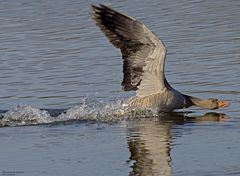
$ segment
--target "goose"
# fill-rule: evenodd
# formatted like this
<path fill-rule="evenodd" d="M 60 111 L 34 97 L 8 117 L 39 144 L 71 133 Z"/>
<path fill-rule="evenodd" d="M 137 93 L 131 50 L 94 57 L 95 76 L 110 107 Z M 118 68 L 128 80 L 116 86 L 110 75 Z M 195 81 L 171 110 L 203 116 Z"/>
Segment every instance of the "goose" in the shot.
<path fill-rule="evenodd" d="M 127 104 L 129 107 L 144 108 L 155 108 L 161 112 L 170 112 L 179 109 L 187 108 L 193 106 L 212 110 L 229 106 L 229 102 L 225 100 L 221 101 L 215 98 L 203 99 L 183 94 L 172 87 L 168 82 L 165 76 L 164 71 L 165 61 L 167 52 L 167 48 L 161 40 L 141 22 L 125 14 L 119 12 L 107 6 L 101 4 L 99 5 L 91 5 L 91 17 L 95 22 L 96 24 L 112 44 L 121 51 L 123 63 L 123 80 L 121 84 L 124 91 L 136 91 L 136 95 L 128 100 Z"/>

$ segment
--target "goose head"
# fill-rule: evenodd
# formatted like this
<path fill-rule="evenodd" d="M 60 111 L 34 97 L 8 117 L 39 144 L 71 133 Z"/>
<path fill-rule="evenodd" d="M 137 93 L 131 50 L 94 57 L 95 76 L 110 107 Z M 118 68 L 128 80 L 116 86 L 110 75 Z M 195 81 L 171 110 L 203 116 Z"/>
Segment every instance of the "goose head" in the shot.
<path fill-rule="evenodd" d="M 209 109 L 215 109 L 227 107 L 229 106 L 229 102 L 224 100 L 223 101 L 217 100 L 219 99 L 210 98 L 205 101 L 207 102 L 204 102 L 208 110 Z"/>
<path fill-rule="evenodd" d="M 224 100 L 220 100 L 213 98 L 206 99 L 202 99 L 190 96 L 188 97 L 190 101 L 189 101 L 191 106 L 196 106 L 207 109 L 212 109 L 210 110 L 221 108 L 227 107 L 231 104 L 228 101 Z"/>

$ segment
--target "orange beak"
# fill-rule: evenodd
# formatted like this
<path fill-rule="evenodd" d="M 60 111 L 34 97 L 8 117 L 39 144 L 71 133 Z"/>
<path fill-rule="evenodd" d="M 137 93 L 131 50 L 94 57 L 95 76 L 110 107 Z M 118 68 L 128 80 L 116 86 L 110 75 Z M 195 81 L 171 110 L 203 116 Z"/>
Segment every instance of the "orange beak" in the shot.
<path fill-rule="evenodd" d="M 218 101 L 218 107 L 221 108 L 228 107 L 230 104 L 230 102 L 223 100 L 225 101 Z"/>

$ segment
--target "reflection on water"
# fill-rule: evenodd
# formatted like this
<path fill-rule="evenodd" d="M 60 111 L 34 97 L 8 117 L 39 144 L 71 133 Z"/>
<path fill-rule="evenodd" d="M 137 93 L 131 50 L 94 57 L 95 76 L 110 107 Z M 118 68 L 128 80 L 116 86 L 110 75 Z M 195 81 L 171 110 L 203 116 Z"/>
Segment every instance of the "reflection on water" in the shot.
<path fill-rule="evenodd" d="M 189 117 L 179 114 L 170 114 L 163 116 L 157 120 L 151 121 L 151 118 L 138 120 L 139 121 L 129 122 L 128 135 L 127 142 L 128 140 L 128 147 L 131 155 L 129 159 L 134 162 L 132 166 L 132 170 L 129 175 L 133 176 L 136 175 L 146 175 L 167 176 L 171 176 L 171 154 L 170 149 L 175 146 L 171 146 L 172 135 L 171 130 L 174 125 L 179 124 L 183 124 L 187 122 L 212 121 L 221 121 L 225 119 L 226 115 L 213 112 L 214 113 L 207 113 L 201 116 Z"/>
<path fill-rule="evenodd" d="M 171 172 L 170 161 L 170 145 L 169 143 L 171 138 L 170 131 L 172 125 L 168 123 L 159 125 L 149 124 L 145 124 L 143 123 L 135 129 L 133 128 L 129 130 L 130 135 L 128 139 L 128 144 L 131 155 L 130 159 L 136 162 L 132 165 L 133 169 L 130 175 L 154 175 L 169 176 Z"/>

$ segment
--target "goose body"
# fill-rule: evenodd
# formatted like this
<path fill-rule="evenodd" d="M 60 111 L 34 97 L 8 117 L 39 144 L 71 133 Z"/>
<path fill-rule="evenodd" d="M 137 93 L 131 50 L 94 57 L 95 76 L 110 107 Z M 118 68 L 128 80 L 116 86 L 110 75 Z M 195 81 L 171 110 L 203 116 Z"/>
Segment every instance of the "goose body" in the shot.
<path fill-rule="evenodd" d="M 106 36 L 113 45 L 121 50 L 123 62 L 123 76 L 122 87 L 124 91 L 136 91 L 136 95 L 128 100 L 128 106 L 132 107 L 151 108 L 156 108 L 160 111 L 167 112 L 172 111 L 175 109 L 180 109 L 189 107 L 195 105 L 204 108 L 215 109 L 228 106 L 228 101 L 219 101 L 213 98 L 207 99 L 201 99 L 183 94 L 171 87 L 165 77 L 164 70 L 167 50 L 163 42 L 141 22 L 125 14 L 116 11 L 109 7 L 102 5 L 96 6 L 92 5 L 91 17 L 96 23 L 96 24 Z"/>
<path fill-rule="evenodd" d="M 128 100 L 128 105 L 132 107 L 151 108 L 157 109 L 161 111 L 168 112 L 172 111 L 175 109 L 179 109 L 186 108 L 187 106 L 185 98 L 182 94 L 176 91 L 166 89 L 162 91 L 162 92 L 142 97 L 136 97 L 138 96 L 133 97 Z"/>

